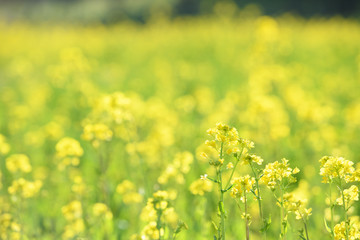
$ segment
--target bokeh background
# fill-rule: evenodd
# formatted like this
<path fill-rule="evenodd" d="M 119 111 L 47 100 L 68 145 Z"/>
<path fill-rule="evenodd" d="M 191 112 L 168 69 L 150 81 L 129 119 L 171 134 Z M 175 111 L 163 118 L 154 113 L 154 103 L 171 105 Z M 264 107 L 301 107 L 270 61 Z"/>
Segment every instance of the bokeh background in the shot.
<path fill-rule="evenodd" d="M 346 17 L 355 17 L 360 15 L 360 3 L 356 0 L 348 0 L 344 1 L 338 0 L 322 0 L 316 1 L 306 0 L 302 1 L 290 0 L 278 0 L 274 1 L 258 0 L 239 0 L 229 1 L 225 0 L 221 1 L 215 0 L 138 0 L 136 1 L 128 0 L 31 0 L 0 0 L 0 15 L 9 20 L 19 19 L 23 19 L 35 21 L 76 21 L 86 23 L 92 22 L 93 23 L 99 22 L 108 24 L 126 20 L 131 20 L 139 22 L 145 22 L 153 15 L 163 14 L 173 18 L 181 16 L 193 16 L 213 14 L 215 6 L 219 4 L 232 4 L 232 7 L 243 8 L 249 5 L 256 5 L 264 15 L 280 15 L 285 13 L 289 13 L 306 17 L 330 17 L 336 15 L 340 15 Z"/>
<path fill-rule="evenodd" d="M 323 219 L 329 219 L 329 209 L 326 200 L 328 189 L 319 176 L 319 159 L 325 155 L 342 156 L 358 164 L 360 160 L 360 1 L 192 1 L 188 0 L 156 1 L 145 0 L 61 1 L 10 1 L 0 0 L 0 135 L 0 157 L 2 182 L 0 202 L 1 239 L 78 239 L 129 239 L 136 234 L 141 234 L 151 218 L 147 215 L 145 206 L 148 198 L 157 190 L 167 190 L 172 197 L 170 202 L 176 214 L 171 213 L 166 221 L 171 230 L 179 217 L 185 222 L 189 229 L 179 234 L 178 239 L 211 239 L 215 231 L 211 221 L 216 221 L 217 201 L 216 188 L 191 185 L 204 173 L 212 174 L 208 164 L 200 155 L 207 137 L 206 130 L 221 121 L 239 129 L 239 135 L 255 142 L 254 152 L 264 158 L 265 164 L 285 157 L 290 160 L 291 167 L 299 167 L 298 182 L 290 188 L 314 210 L 308 224 L 311 237 L 328 236 Z M 229 239 L 244 239 L 243 219 L 235 203 L 228 195 L 225 201 L 228 213 L 227 228 Z M 78 154 L 79 164 L 65 163 L 56 147 L 63 137 L 71 137 L 80 143 L 84 154 Z M 279 213 L 271 192 L 264 187 L 266 205 L 265 214 L 272 217 L 272 222 L 267 239 L 279 239 Z M 31 171 L 11 172 L 6 165 L 9 156 L 20 153 L 30 157 Z M 41 182 L 41 187 L 29 186 L 31 194 L 11 193 L 7 189 L 19 178 Z M 95 139 L 83 136 L 88 124 L 104 124 L 111 132 L 110 137 L 103 128 Z M 254 217 L 252 226 L 252 239 L 261 239 L 255 200 L 250 207 Z M 298 231 L 302 225 L 291 215 L 288 239 L 298 239 Z M 246 166 L 241 166 L 235 175 L 251 173 Z M 360 210 L 357 205 L 350 214 L 359 216 Z M 107 208 L 101 208 L 95 203 L 104 203 Z"/>

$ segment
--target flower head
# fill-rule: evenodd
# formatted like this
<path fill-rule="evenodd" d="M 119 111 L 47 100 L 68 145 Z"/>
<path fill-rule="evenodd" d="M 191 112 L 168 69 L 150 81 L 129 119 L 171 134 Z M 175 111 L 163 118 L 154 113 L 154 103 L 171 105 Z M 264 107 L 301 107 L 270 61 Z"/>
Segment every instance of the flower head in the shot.
<path fill-rule="evenodd" d="M 240 198 L 244 196 L 246 192 L 247 193 L 248 193 L 253 189 L 255 182 L 255 178 L 248 175 L 247 175 L 243 177 L 239 177 L 232 180 L 233 187 L 231 190 L 231 196 L 235 198 Z"/>
<path fill-rule="evenodd" d="M 274 163 L 270 163 L 266 165 L 261 178 L 260 179 L 260 183 L 262 183 L 268 186 L 268 188 L 273 189 L 281 182 L 284 180 L 286 180 L 290 183 L 296 182 L 296 178 L 293 175 L 299 172 L 299 169 L 297 168 L 294 169 L 290 168 L 290 164 L 289 164 L 287 159 L 283 158 L 281 162 L 275 161 Z"/>

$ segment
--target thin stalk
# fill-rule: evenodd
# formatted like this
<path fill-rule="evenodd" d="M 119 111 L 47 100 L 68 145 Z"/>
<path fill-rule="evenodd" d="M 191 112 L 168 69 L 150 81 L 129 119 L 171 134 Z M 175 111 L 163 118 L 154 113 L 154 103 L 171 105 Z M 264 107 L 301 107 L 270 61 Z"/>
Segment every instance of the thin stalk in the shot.
<path fill-rule="evenodd" d="M 334 223 L 334 207 L 332 201 L 332 181 L 330 181 L 329 190 L 330 193 L 328 194 L 330 194 L 329 199 L 330 197 L 330 202 L 331 218 L 331 224 L 330 222 L 331 226 L 330 224 L 331 231 L 333 231 Z M 332 234 L 332 238 L 335 239 L 334 234 Z"/>
<path fill-rule="evenodd" d="M 158 230 L 159 236 L 159 240 L 162 240 L 161 229 L 162 226 L 161 221 L 162 210 L 161 209 L 157 209 L 157 220 L 156 227 Z"/>
<path fill-rule="evenodd" d="M 345 222 L 346 232 L 345 231 L 346 235 L 346 240 L 349 240 L 349 229 L 348 222 L 347 211 L 345 199 L 343 185 L 342 187 L 341 178 L 340 180 L 340 186 L 341 192 L 343 203 L 344 218 Z"/>
<path fill-rule="evenodd" d="M 224 200 L 224 194 L 222 178 L 221 167 L 220 165 L 218 172 L 218 183 L 220 194 L 219 211 L 220 209 L 220 231 L 218 231 L 219 236 L 218 236 L 220 240 L 225 240 L 225 219 Z M 224 143 L 222 141 L 219 156 L 221 160 L 223 156 L 223 145 Z"/>
<path fill-rule="evenodd" d="M 304 227 L 306 235 L 306 239 L 309 240 L 310 240 L 308 235 L 308 231 L 306 222 L 303 218 Z"/>
<path fill-rule="evenodd" d="M 102 149 L 100 148 L 98 149 L 99 165 L 99 181 L 100 189 L 102 196 L 102 201 L 108 205 L 109 204 L 108 200 L 108 196 L 106 178 L 106 169 L 107 171 L 106 164 L 104 154 L 102 154 Z"/>
<path fill-rule="evenodd" d="M 259 185 L 259 179 L 257 174 L 252 164 L 252 162 L 250 162 L 250 166 L 255 178 L 256 187 L 257 191 L 257 195 L 256 193 L 255 195 L 257 199 L 258 204 L 259 212 L 260 217 L 263 224 L 263 229 L 264 239 L 266 240 L 267 234 L 266 236 L 266 231 L 265 229 L 266 225 L 263 214 L 262 206 L 262 202 L 260 190 Z"/>
<path fill-rule="evenodd" d="M 283 193 L 283 188 L 282 184 L 283 186 L 282 182 L 280 185 L 281 203 L 281 235 L 283 240 L 286 240 L 285 231 L 285 224 L 284 226 L 285 218 L 284 204 Z"/>
<path fill-rule="evenodd" d="M 231 173 L 230 177 L 227 182 L 225 189 L 228 189 L 230 183 L 234 173 L 237 166 L 240 161 L 241 155 L 242 157 L 243 150 L 244 149 L 242 149 L 239 155 L 240 156 L 237 156 L 236 160 L 237 158 L 237 160 L 233 169 Z"/>
<path fill-rule="evenodd" d="M 245 220 L 246 236 L 246 240 L 247 240 L 251 239 L 249 237 L 249 220 L 247 216 L 247 207 L 248 209 L 247 205 L 246 190 L 244 193 L 244 197 L 245 213 Z"/>

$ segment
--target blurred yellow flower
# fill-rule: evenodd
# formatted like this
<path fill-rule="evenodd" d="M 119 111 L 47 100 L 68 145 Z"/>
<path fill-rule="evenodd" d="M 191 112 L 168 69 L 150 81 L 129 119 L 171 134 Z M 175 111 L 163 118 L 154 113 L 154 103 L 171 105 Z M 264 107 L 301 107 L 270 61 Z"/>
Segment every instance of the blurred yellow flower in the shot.
<path fill-rule="evenodd" d="M 18 172 L 16 171 L 21 171 L 26 173 L 31 172 L 32 168 L 30 164 L 29 158 L 26 155 L 22 154 L 14 154 L 6 158 L 6 166 L 9 171 L 13 173 Z"/>

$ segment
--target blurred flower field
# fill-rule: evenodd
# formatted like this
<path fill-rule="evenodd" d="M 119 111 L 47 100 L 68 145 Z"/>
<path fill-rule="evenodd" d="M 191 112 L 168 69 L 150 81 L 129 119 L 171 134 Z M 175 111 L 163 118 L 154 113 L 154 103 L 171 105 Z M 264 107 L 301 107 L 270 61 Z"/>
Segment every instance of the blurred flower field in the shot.
<path fill-rule="evenodd" d="M 177 19 L 155 18 L 142 26 L 128 21 L 109 26 L 96 25 L 88 26 L 58 24 L 0 23 L 0 239 L 226 239 L 246 239 L 329 239 L 360 239 L 358 184 L 360 177 L 360 22 L 336 17 L 329 19 L 303 19 L 288 15 L 275 18 L 264 16 L 250 16 L 244 12 L 237 17 L 223 16 L 220 8 L 218 15 Z"/>

